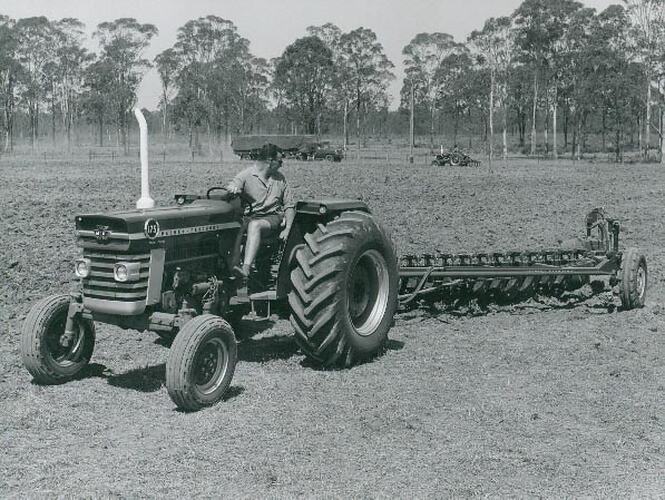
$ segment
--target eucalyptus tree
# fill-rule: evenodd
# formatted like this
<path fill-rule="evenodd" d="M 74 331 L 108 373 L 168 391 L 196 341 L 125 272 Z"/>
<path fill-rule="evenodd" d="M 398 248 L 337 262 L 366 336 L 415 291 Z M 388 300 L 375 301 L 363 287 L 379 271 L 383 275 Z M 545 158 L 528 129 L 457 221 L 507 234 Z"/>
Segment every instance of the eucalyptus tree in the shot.
<path fill-rule="evenodd" d="M 346 63 L 341 43 L 344 33 L 339 27 L 332 23 L 326 23 L 320 26 L 308 26 L 307 31 L 308 35 L 315 36 L 321 40 L 331 52 L 333 64 L 333 71 L 331 77 L 332 83 L 328 101 L 331 110 L 342 114 L 342 124 L 343 146 L 346 150 L 349 140 L 349 132 L 348 121 L 351 110 L 351 106 L 355 93 L 354 83 L 350 69 Z"/>
<path fill-rule="evenodd" d="M 21 100 L 25 105 L 28 116 L 30 144 L 34 147 L 39 131 L 39 119 L 41 111 L 41 105 L 44 100 L 47 86 L 47 67 L 54 57 L 53 27 L 46 17 L 40 16 L 19 19 L 14 27 L 17 45 L 16 56 L 20 67 L 19 90 Z"/>
<path fill-rule="evenodd" d="M 268 61 L 263 58 L 251 56 L 248 58 L 244 58 L 241 62 L 242 69 L 239 81 L 237 97 L 235 101 L 236 114 L 238 117 L 238 121 L 236 131 L 243 134 L 248 133 L 261 125 L 261 117 L 266 111 L 268 106 L 271 71 Z"/>
<path fill-rule="evenodd" d="M 198 127 L 202 124 L 206 125 L 209 137 L 214 136 L 219 139 L 223 130 L 227 143 L 232 128 L 237 131 L 244 130 L 248 106 L 255 106 L 257 102 L 256 97 L 261 89 L 265 89 L 267 65 L 265 61 L 255 58 L 249 50 L 249 41 L 239 34 L 237 28 L 231 21 L 211 15 L 188 21 L 178 29 L 177 40 L 173 48 L 178 62 L 178 70 L 175 80 L 177 90 L 173 111 L 176 119 L 180 122 L 184 122 L 189 130 L 190 144 L 196 145 L 198 140 Z M 259 84 L 259 88 L 254 90 L 251 86 Z"/>
<path fill-rule="evenodd" d="M 533 69 L 533 92 L 532 115 L 531 144 L 531 155 L 536 154 L 536 125 L 539 96 L 539 84 L 548 76 L 554 79 L 554 89 L 558 86 L 557 79 L 558 69 L 554 66 L 558 59 L 557 55 L 559 43 L 565 36 L 567 25 L 571 16 L 582 7 L 582 3 L 572 0 L 524 0 L 514 13 L 513 18 L 516 29 L 516 44 L 521 51 L 521 55 L 525 62 Z M 551 89 L 546 87 L 547 96 Z M 554 100 L 558 100 L 555 95 Z"/>
<path fill-rule="evenodd" d="M 626 5 L 629 16 L 632 22 L 632 37 L 634 44 L 633 50 L 638 61 L 642 63 L 646 72 L 646 90 L 643 147 L 643 157 L 647 158 L 650 145 L 650 139 L 652 100 L 652 86 L 656 80 L 660 79 L 663 72 L 662 66 L 665 55 L 665 0 L 623 0 Z"/>
<path fill-rule="evenodd" d="M 435 32 L 437 33 L 418 33 L 403 49 L 405 71 L 406 75 L 404 81 L 402 92 L 403 98 L 413 92 L 414 102 L 427 108 L 429 116 L 430 149 L 434 144 L 434 137 L 435 119 L 438 101 L 437 97 L 441 89 L 441 80 L 436 78 L 438 69 L 445 58 L 454 53 L 459 53 L 465 50 L 463 44 L 456 42 L 452 36 L 446 33 Z"/>
<path fill-rule="evenodd" d="M 120 18 L 113 21 L 100 23 L 93 35 L 99 42 L 101 50 L 100 57 L 106 69 L 110 69 L 112 77 L 109 90 L 109 97 L 112 107 L 119 138 L 127 154 L 128 151 L 128 129 L 130 112 L 136 101 L 136 92 L 144 74 L 152 65 L 143 55 L 151 40 L 159 32 L 153 24 L 142 24 L 132 18 Z"/>
<path fill-rule="evenodd" d="M 113 101 L 113 94 L 116 83 L 116 78 L 115 69 L 108 59 L 99 59 L 97 58 L 86 67 L 83 72 L 83 92 L 81 98 L 82 109 L 88 118 L 88 120 L 96 125 L 97 129 L 98 144 L 100 147 L 104 145 L 104 130 L 112 121 L 111 117 L 115 108 L 115 104 Z"/>
<path fill-rule="evenodd" d="M 55 141 L 56 115 L 59 111 L 61 118 L 61 124 L 66 136 L 68 149 L 71 149 L 71 133 L 76 117 L 80 112 L 80 107 L 84 81 L 84 72 L 93 57 L 84 46 L 84 33 L 85 25 L 77 19 L 71 18 L 66 18 L 52 22 L 54 58 L 50 61 L 46 71 L 48 77 L 51 109 L 52 136 Z"/>
<path fill-rule="evenodd" d="M 437 106 L 445 110 L 447 114 L 453 116 L 453 145 L 457 145 L 459 137 L 460 126 L 463 118 L 467 120 L 475 106 L 476 95 L 472 80 L 474 76 L 473 69 L 473 62 L 467 49 L 449 55 L 443 59 L 435 74 L 435 79 L 438 83 Z"/>
<path fill-rule="evenodd" d="M 592 80 L 590 89 L 595 97 L 595 107 L 602 112 L 603 137 L 604 139 L 606 126 L 613 132 L 616 161 L 623 161 L 623 150 L 627 128 L 634 117 L 642 107 L 642 98 L 643 86 L 647 79 L 644 66 L 631 60 L 629 55 L 631 50 L 629 33 L 630 25 L 627 11 L 620 5 L 612 5 L 596 16 L 588 46 L 587 55 L 588 76 Z M 665 155 L 661 155 L 661 160 Z"/>
<path fill-rule="evenodd" d="M 1 116 L 4 135 L 4 152 L 12 151 L 13 145 L 14 117 L 16 102 L 16 89 L 18 77 L 20 73 L 20 67 L 17 58 L 18 43 L 16 35 L 15 24 L 14 20 L 6 16 L 0 15 L 0 105 L 4 108 Z"/>
<path fill-rule="evenodd" d="M 273 82 L 274 86 L 281 90 L 283 101 L 292 111 L 294 120 L 303 123 L 305 129 L 308 133 L 321 135 L 321 115 L 326 104 L 327 98 L 332 86 L 332 77 L 334 69 L 331 51 L 322 40 L 315 36 L 308 36 L 297 40 L 286 48 L 276 64 Z"/>
<path fill-rule="evenodd" d="M 179 61 L 176 52 L 173 48 L 169 48 L 160 53 L 155 57 L 154 61 L 161 83 L 161 94 L 159 103 L 162 113 L 162 133 L 166 139 L 169 135 L 169 113 L 168 109 L 174 94 L 175 80 L 179 70 Z"/>
<path fill-rule="evenodd" d="M 508 73 L 513 59 L 514 47 L 514 41 L 512 27 L 512 21 L 508 16 L 499 18 L 491 18 L 486 21 L 482 30 L 472 32 L 469 38 L 469 43 L 477 55 L 479 64 L 489 69 L 490 79 L 489 102 L 488 108 L 489 120 L 489 156 L 490 164 L 493 157 L 494 135 L 494 118 L 495 98 L 498 84 L 500 101 L 503 108 L 503 120 L 502 135 L 504 160 L 507 156 L 507 95 Z"/>
<path fill-rule="evenodd" d="M 370 29 L 361 27 L 340 36 L 340 49 L 342 63 L 347 72 L 349 86 L 353 85 L 353 97 L 356 114 L 356 133 L 358 144 L 358 155 L 360 150 L 361 134 L 361 125 L 363 118 L 370 110 L 385 107 L 387 100 L 387 86 L 394 77 L 392 70 L 395 66 L 386 56 L 382 45 L 378 41 L 375 33 Z"/>

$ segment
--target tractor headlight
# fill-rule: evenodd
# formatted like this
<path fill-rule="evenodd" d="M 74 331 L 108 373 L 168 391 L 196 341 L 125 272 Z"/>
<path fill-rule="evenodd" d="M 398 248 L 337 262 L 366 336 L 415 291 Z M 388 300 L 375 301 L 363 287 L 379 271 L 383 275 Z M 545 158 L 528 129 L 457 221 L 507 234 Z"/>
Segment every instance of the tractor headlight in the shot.
<path fill-rule="evenodd" d="M 75 260 L 74 267 L 75 274 L 79 278 L 87 278 L 90 273 L 90 266 L 91 268 L 90 260 L 86 258 L 80 258 Z"/>
<path fill-rule="evenodd" d="M 113 270 L 114 275 L 114 279 L 119 282 L 138 281 L 140 274 L 140 263 L 121 262 L 115 264 Z"/>

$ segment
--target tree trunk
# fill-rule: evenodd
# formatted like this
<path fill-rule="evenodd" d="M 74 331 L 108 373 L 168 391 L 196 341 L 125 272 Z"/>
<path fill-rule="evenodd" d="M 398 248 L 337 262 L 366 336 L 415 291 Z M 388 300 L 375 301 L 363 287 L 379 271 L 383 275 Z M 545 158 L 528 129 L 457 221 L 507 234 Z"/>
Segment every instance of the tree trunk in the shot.
<path fill-rule="evenodd" d="M 555 85 L 554 94 L 554 100 L 552 112 L 553 125 L 552 126 L 552 138 L 553 142 L 552 146 L 553 150 L 553 155 L 554 161 L 558 159 L 557 129 L 558 94 L 558 90 Z"/>
<path fill-rule="evenodd" d="M 489 114 L 489 163 L 488 167 L 490 172 L 492 171 L 493 149 L 494 143 L 494 114 L 495 80 L 495 75 L 492 69 L 491 74 L 490 91 Z"/>
<path fill-rule="evenodd" d="M 533 100 L 532 117 L 531 142 L 531 149 L 530 153 L 533 157 L 536 153 L 536 119 L 537 111 L 538 89 L 538 71 L 537 68 L 534 72 L 533 88 L 534 90 Z"/>
<path fill-rule="evenodd" d="M 346 151 L 348 147 L 348 138 L 349 140 L 348 133 L 348 99 L 344 99 L 343 122 L 343 150 Z"/>
<path fill-rule="evenodd" d="M 503 147 L 502 156 L 505 161 L 507 158 L 508 153 L 507 138 L 507 109 L 504 103 L 503 118 L 502 116 L 503 122 L 503 129 L 502 133 Z"/>
<path fill-rule="evenodd" d="M 71 138 L 72 118 L 71 113 L 68 113 L 66 124 L 67 146 L 68 153 L 72 152 L 71 151 Z"/>
<path fill-rule="evenodd" d="M 575 159 L 579 161 L 582 157 L 582 120 L 578 120 L 577 123 L 577 128 L 576 132 L 577 136 L 577 149 L 575 155 Z"/>
<path fill-rule="evenodd" d="M 212 134 L 209 120 L 206 120 L 206 131 L 208 139 L 208 152 L 209 156 L 213 156 L 213 134 Z"/>
<path fill-rule="evenodd" d="M 644 128 L 644 158 L 648 159 L 649 150 L 650 144 L 650 137 L 651 115 L 651 98 L 652 94 L 651 85 L 651 78 L 647 78 L 647 84 L 648 86 L 647 91 L 646 110 L 646 114 Z"/>
<path fill-rule="evenodd" d="M 56 134 L 56 125 L 55 100 L 52 96 L 51 101 L 51 129 L 52 143 L 54 147 L 56 142 L 55 136 Z"/>
<path fill-rule="evenodd" d="M 459 114 L 459 109 L 456 108 L 456 112 L 454 124 L 454 140 L 453 142 L 454 146 L 457 146 L 458 136 L 459 122 L 460 112 Z"/>
<path fill-rule="evenodd" d="M 163 128 L 163 135 L 164 139 L 168 139 L 169 135 L 168 124 L 168 108 L 167 95 L 165 91 L 163 94 L 163 110 L 162 114 L 163 124 L 162 122 Z"/>
<path fill-rule="evenodd" d="M 571 158 L 575 160 L 575 152 L 577 141 L 577 126 L 573 123 L 572 137 L 571 148 Z"/>
<path fill-rule="evenodd" d="M 567 151 L 568 143 L 568 129 L 569 115 L 569 111 L 567 106 L 568 105 L 564 106 L 564 119 L 563 123 L 564 145 L 564 153 L 566 149 Z"/>
<path fill-rule="evenodd" d="M 544 127 L 544 144 L 545 156 L 547 157 L 549 154 L 549 117 L 550 111 L 549 106 L 546 102 L 546 109 Z"/>
<path fill-rule="evenodd" d="M 607 108 L 603 108 L 602 115 L 602 129 L 601 133 L 602 137 L 602 153 L 606 152 L 606 124 Z"/>
<path fill-rule="evenodd" d="M 660 132 L 659 136 L 660 146 L 660 161 L 661 165 L 665 165 L 665 142 L 664 133 L 665 135 L 664 111 L 665 110 L 661 109 L 660 114 Z"/>
<path fill-rule="evenodd" d="M 357 147 L 357 159 L 360 160 L 361 138 L 361 119 L 360 117 L 361 113 L 361 109 L 360 92 L 358 91 L 357 99 L 356 114 L 356 125 Z"/>
<path fill-rule="evenodd" d="M 434 145 L 434 141 L 435 119 L 435 106 L 432 104 L 430 107 L 430 150 L 433 150 Z"/>

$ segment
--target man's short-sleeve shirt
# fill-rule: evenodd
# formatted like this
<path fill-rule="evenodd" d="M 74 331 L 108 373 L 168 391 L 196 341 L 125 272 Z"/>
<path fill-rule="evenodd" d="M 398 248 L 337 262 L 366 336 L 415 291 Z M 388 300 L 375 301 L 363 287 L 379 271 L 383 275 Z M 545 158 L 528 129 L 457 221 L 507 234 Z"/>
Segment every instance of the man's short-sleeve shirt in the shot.
<path fill-rule="evenodd" d="M 281 214 L 285 209 L 293 206 L 293 201 L 285 177 L 279 172 L 272 173 L 265 181 L 258 172 L 255 167 L 250 167 L 239 172 L 230 184 L 244 193 L 251 203 L 251 210 L 253 214 L 258 215 Z"/>

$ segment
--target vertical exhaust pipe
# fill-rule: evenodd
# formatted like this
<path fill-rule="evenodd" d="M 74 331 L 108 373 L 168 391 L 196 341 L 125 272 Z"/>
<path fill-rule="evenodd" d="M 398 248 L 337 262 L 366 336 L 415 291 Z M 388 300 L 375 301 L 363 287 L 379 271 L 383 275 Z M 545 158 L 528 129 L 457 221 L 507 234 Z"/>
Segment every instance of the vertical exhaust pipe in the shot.
<path fill-rule="evenodd" d="M 134 114 L 139 125 L 140 133 L 140 152 L 141 174 L 141 197 L 137 200 L 136 205 L 137 209 L 147 209 L 155 207 L 155 201 L 150 197 L 149 188 L 148 144 L 148 134 L 147 123 L 143 114 L 139 107 L 134 107 Z"/>

